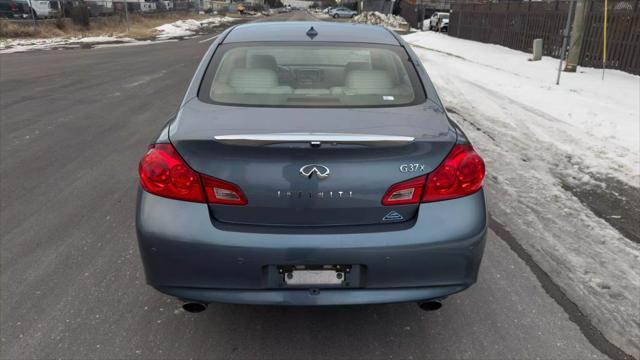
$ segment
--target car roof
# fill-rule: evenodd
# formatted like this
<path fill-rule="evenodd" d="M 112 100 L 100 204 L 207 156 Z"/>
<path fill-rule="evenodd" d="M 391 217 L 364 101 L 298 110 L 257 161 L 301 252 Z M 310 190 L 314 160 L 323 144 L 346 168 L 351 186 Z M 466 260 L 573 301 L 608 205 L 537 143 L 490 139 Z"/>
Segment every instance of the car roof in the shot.
<path fill-rule="evenodd" d="M 394 45 L 399 45 L 398 41 L 390 31 L 381 26 L 359 24 L 328 22 L 263 22 L 251 23 L 240 25 L 232 29 L 223 41 L 225 43 L 251 42 L 272 41 L 298 42 L 303 41 L 314 42 L 341 42 L 370 43 Z M 306 35 L 312 26 L 317 33 L 313 38 Z"/>

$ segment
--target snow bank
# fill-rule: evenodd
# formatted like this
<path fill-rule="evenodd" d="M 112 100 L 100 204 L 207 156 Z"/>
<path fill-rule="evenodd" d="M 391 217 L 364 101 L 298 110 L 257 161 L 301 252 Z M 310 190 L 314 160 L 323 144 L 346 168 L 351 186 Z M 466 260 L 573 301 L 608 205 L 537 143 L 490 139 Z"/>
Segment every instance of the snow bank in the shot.
<path fill-rule="evenodd" d="M 528 62 L 529 54 L 494 45 L 464 40 L 432 32 L 422 32 L 404 36 L 413 45 L 435 84 L 450 114 L 465 130 L 487 162 L 487 197 L 491 216 L 509 230 L 538 263 L 593 322 L 596 327 L 612 342 L 630 354 L 640 354 L 640 335 L 638 297 L 640 290 L 640 245 L 624 237 L 604 219 L 597 216 L 568 190 L 566 186 L 590 186 L 595 183 L 601 191 L 615 198 L 624 198 L 624 193 L 613 193 L 605 179 L 612 177 L 622 182 L 632 191 L 638 192 L 640 173 L 640 77 L 618 71 L 608 70 L 603 81 L 601 70 L 581 67 L 577 73 L 562 73 L 561 86 L 555 85 L 558 60 L 546 57 L 536 62 Z M 610 216 L 631 216 L 618 210 Z"/>
<path fill-rule="evenodd" d="M 131 38 L 114 36 L 92 36 L 90 37 L 65 37 L 26 39 L 4 39 L 0 40 L 0 54 L 29 51 L 34 50 L 47 50 L 59 48 L 76 48 L 82 45 L 92 44 L 99 45 L 137 45 L 154 43 L 150 41 L 139 41 Z M 154 28 L 157 32 L 156 40 L 163 41 L 174 39 L 182 38 L 194 35 L 204 27 L 211 27 L 226 24 L 237 20 L 236 18 L 226 17 L 212 17 L 202 20 L 193 20 L 195 19 L 181 20 Z"/>
<path fill-rule="evenodd" d="M 135 39 L 123 37 L 105 36 L 95 36 L 93 37 L 76 37 L 64 38 L 60 37 L 52 38 L 26 39 L 14 39 L 0 40 L 0 54 L 20 52 L 35 50 L 47 50 L 57 48 L 69 48 L 78 47 L 84 44 L 112 44 L 117 43 L 121 44 L 138 42 Z"/>
<path fill-rule="evenodd" d="M 376 25 L 381 25 L 393 30 L 400 30 L 405 31 L 409 30 L 409 25 L 405 19 L 399 16 L 393 15 L 387 15 L 376 11 L 374 12 L 364 12 L 358 15 L 352 19 L 352 22 L 357 23 L 369 24 Z"/>
<path fill-rule="evenodd" d="M 158 32 L 157 39 L 162 40 L 192 36 L 203 27 L 208 26 L 217 26 L 235 21 L 237 19 L 225 16 L 226 17 L 213 17 L 202 20 L 189 19 L 187 20 L 181 20 L 171 23 L 162 25 L 155 28 Z"/>

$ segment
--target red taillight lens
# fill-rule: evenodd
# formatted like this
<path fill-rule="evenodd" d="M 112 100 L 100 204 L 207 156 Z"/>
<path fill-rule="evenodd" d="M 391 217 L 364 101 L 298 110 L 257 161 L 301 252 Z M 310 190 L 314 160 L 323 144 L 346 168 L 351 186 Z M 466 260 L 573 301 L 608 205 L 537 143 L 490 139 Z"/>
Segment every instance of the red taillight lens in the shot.
<path fill-rule="evenodd" d="M 485 171 L 484 161 L 473 149 L 471 145 L 455 145 L 454 147 L 442 164 L 427 176 L 427 181 L 422 201 L 429 202 L 452 199 L 472 194 L 482 187 Z"/>
<path fill-rule="evenodd" d="M 159 196 L 187 201 L 205 203 L 205 196 L 199 174 L 190 168 L 170 144 L 156 144 L 151 146 L 149 150 L 143 157 L 139 165 L 139 173 L 141 185 L 146 191 Z"/>
<path fill-rule="evenodd" d="M 143 157 L 139 165 L 139 173 L 141 185 L 147 192 L 164 197 L 187 201 L 203 203 L 207 202 L 212 203 L 230 205 L 247 205 L 247 200 L 240 188 L 233 184 L 215 178 L 200 174 L 191 169 L 177 152 L 171 144 L 156 144 L 151 146 L 149 150 Z"/>
<path fill-rule="evenodd" d="M 455 145 L 444 161 L 430 174 L 392 185 L 382 198 L 382 204 L 386 206 L 394 205 L 415 204 L 421 202 L 431 202 L 457 198 L 472 194 L 481 188 L 485 173 L 485 166 L 483 160 L 473 149 L 471 145 Z"/>
<path fill-rule="evenodd" d="M 425 184 L 426 178 L 424 175 L 410 180 L 392 185 L 385 194 L 382 200 L 383 206 L 410 204 L 415 204 L 419 202 L 421 198 Z"/>
<path fill-rule="evenodd" d="M 233 184 L 214 178 L 202 175 L 202 178 L 204 185 L 208 202 L 213 203 L 229 205 L 247 205 L 247 200 L 240 188 Z"/>

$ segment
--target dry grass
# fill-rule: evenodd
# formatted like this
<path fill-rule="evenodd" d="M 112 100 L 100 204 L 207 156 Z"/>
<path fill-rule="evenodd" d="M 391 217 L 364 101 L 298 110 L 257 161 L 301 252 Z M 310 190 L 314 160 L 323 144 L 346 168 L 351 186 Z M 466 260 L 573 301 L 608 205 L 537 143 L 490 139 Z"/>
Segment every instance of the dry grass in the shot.
<path fill-rule="evenodd" d="M 0 20 L 0 38 L 41 38 L 64 37 L 109 36 L 129 37 L 140 40 L 151 39 L 156 35 L 154 28 L 161 25 L 179 20 L 192 19 L 203 19 L 209 16 L 186 12 L 173 12 L 148 15 L 129 14 L 129 21 L 130 28 L 128 32 L 124 17 L 118 15 L 106 17 L 92 18 L 89 28 L 75 25 L 68 19 L 64 19 L 64 22 L 54 20 L 38 21 L 35 29 L 30 21 L 14 21 Z"/>

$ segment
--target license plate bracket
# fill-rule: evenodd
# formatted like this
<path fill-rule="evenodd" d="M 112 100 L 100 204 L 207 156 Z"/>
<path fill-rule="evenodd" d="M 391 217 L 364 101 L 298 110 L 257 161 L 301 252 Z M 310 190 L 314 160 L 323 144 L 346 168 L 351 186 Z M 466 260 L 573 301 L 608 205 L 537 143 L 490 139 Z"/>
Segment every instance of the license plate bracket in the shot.
<path fill-rule="evenodd" d="M 310 269 L 306 270 L 292 270 L 284 274 L 284 280 L 287 285 L 298 286 L 310 286 L 327 285 L 340 286 L 344 281 L 344 273 L 331 269 L 323 269 L 315 270 Z"/>
<path fill-rule="evenodd" d="M 346 265 L 342 264 L 338 265 L 268 265 L 263 268 L 265 287 L 270 288 L 355 288 L 364 287 L 364 275 L 365 267 L 361 265 Z"/>

